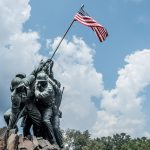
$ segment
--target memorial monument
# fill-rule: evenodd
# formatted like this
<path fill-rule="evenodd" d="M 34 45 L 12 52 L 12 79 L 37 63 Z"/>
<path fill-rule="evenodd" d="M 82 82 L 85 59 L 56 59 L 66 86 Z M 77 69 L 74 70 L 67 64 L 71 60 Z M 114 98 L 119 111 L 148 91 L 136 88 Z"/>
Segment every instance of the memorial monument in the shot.
<path fill-rule="evenodd" d="M 6 149 L 10 150 L 21 149 L 57 149 L 63 149 L 64 145 L 63 144 L 63 137 L 60 128 L 60 118 L 62 117 L 62 113 L 60 110 L 60 106 L 63 92 L 64 88 L 61 88 L 61 83 L 54 78 L 53 69 L 54 62 L 51 58 L 46 61 L 42 60 L 37 68 L 32 71 L 30 75 L 27 75 L 23 73 L 19 73 L 15 75 L 11 82 L 10 88 L 11 94 L 11 108 L 4 113 L 4 117 L 7 127 L 0 130 L 0 139 L 1 137 L 0 149 Z M 23 117 L 21 125 L 23 128 L 23 137 L 17 137 L 17 133 L 20 127 L 17 126 L 17 123 L 21 117 L 22 119 Z M 44 146 L 43 147 L 38 144 L 39 140 Z M 26 139 L 26 143 L 22 142 Z M 11 145 L 14 148 L 10 148 Z M 35 139 L 36 141 L 37 144 L 35 144 Z M 31 133 L 32 130 L 33 136 Z"/>

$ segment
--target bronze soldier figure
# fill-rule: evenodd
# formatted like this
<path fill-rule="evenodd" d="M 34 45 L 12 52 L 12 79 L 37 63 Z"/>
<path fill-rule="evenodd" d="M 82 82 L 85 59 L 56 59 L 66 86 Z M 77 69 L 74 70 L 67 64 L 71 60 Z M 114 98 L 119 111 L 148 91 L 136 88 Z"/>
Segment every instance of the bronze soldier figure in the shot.
<path fill-rule="evenodd" d="M 39 109 L 42 116 L 42 121 L 43 125 L 45 128 L 47 132 L 47 138 L 51 144 L 55 144 L 56 143 L 56 139 L 55 138 L 51 121 L 52 117 L 52 109 L 55 101 L 54 92 L 52 85 L 48 82 L 48 78 L 47 74 L 43 71 L 42 71 L 37 74 L 37 76 L 35 86 L 35 92 L 36 102 L 38 109 Z"/>
<path fill-rule="evenodd" d="M 52 123 L 53 129 L 57 144 L 58 144 L 60 148 L 63 148 L 64 147 L 63 142 L 63 138 L 60 128 L 60 118 L 62 117 L 62 113 L 59 109 L 61 103 L 62 97 L 62 90 L 61 92 L 60 87 L 61 85 L 59 81 L 58 81 L 54 78 L 54 74 L 52 69 L 53 69 L 54 62 L 51 60 L 49 61 L 48 62 L 43 69 L 46 74 L 47 74 L 49 78 L 48 77 L 49 84 L 50 82 L 52 86 L 53 86 L 55 94 L 55 102 L 53 106 L 53 107 L 52 111 L 53 109 L 52 121 L 51 119 Z"/>
<path fill-rule="evenodd" d="M 9 118 L 8 128 L 10 129 L 14 128 L 15 125 L 21 111 L 24 110 L 22 115 L 21 116 L 27 115 L 32 121 L 34 126 L 35 132 L 35 136 L 39 136 L 40 132 L 41 122 L 41 115 L 36 106 L 34 102 L 34 94 L 32 90 L 33 82 L 35 81 L 35 77 L 32 75 L 31 75 L 27 77 L 22 79 L 20 77 L 16 77 L 12 80 L 11 87 L 12 85 L 11 92 L 12 90 L 11 97 L 12 105 L 11 110 L 11 114 Z M 5 118 L 7 118 L 6 115 Z"/>
<path fill-rule="evenodd" d="M 12 108 L 5 113 L 4 117 L 6 122 L 7 122 L 9 129 L 14 128 L 14 126 L 21 111 L 22 109 L 24 114 L 20 115 L 23 116 L 23 132 L 24 136 L 31 135 L 30 133 L 30 129 L 33 124 L 33 132 L 35 136 L 42 136 L 46 139 L 48 139 L 51 144 L 55 144 L 57 143 L 60 148 L 64 148 L 63 141 L 63 137 L 60 128 L 60 119 L 62 115 L 62 113 L 59 109 L 61 103 L 62 97 L 62 92 L 60 89 L 61 85 L 59 81 L 58 81 L 54 78 L 53 69 L 54 62 L 51 60 L 49 60 L 45 62 L 41 61 L 39 65 L 27 78 L 25 74 L 17 74 L 15 78 L 12 80 L 11 87 L 12 97 L 11 95 L 12 104 Z M 40 131 L 40 129 L 45 129 L 46 131 L 44 132 Z M 17 125 L 16 128 L 17 130 Z M 42 134 L 45 133 L 47 134 Z"/>

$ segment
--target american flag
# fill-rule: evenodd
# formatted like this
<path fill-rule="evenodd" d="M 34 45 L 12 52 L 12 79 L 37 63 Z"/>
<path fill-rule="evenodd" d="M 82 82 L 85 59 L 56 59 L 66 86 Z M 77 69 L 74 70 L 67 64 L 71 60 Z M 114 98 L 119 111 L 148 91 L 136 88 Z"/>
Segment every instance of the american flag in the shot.
<path fill-rule="evenodd" d="M 102 25 L 98 23 L 84 11 L 82 7 L 79 12 L 74 16 L 74 20 L 79 22 L 86 26 L 91 27 L 93 31 L 95 31 L 96 34 L 100 41 L 103 42 L 106 38 L 108 36 L 108 32 L 107 31 Z"/>

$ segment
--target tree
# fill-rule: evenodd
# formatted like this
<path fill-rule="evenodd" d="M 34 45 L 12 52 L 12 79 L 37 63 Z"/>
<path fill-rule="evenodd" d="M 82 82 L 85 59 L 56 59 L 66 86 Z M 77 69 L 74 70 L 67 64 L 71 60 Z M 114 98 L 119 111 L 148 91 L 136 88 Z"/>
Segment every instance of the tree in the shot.
<path fill-rule="evenodd" d="M 149 139 L 146 137 L 136 138 L 132 139 L 130 136 L 125 133 L 115 134 L 113 136 L 103 137 L 92 139 L 88 130 L 87 130 L 83 132 L 76 130 L 72 130 L 68 129 L 65 133 L 64 135 L 65 143 L 66 147 L 65 150 L 150 150 L 150 139 Z"/>

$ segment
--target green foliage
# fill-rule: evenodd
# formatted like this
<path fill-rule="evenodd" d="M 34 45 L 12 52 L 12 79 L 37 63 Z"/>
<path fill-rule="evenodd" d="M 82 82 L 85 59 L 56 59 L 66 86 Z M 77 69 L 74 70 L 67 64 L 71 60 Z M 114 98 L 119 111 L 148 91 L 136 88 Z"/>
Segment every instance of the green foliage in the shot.
<path fill-rule="evenodd" d="M 145 137 L 132 139 L 129 134 L 128 136 L 126 133 L 116 134 L 111 137 L 109 137 L 111 136 L 92 139 L 88 130 L 87 130 L 83 132 L 75 130 L 68 129 L 65 133 L 64 140 L 66 146 L 65 150 L 150 150 L 150 139 L 149 139 Z"/>

